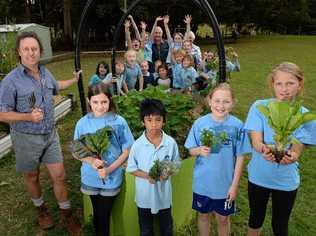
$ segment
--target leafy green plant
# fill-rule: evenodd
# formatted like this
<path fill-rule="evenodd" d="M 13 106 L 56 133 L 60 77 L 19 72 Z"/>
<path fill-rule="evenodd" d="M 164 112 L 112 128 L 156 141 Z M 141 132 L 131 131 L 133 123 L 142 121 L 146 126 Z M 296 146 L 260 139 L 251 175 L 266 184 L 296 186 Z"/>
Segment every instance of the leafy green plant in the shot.
<path fill-rule="evenodd" d="M 192 110 L 195 105 L 191 95 L 166 92 L 159 87 L 150 86 L 142 91 L 130 91 L 128 96 L 119 96 L 114 98 L 118 107 L 119 113 L 121 115 L 127 120 L 129 126 L 133 133 L 134 137 L 139 137 L 143 133 L 144 129 L 142 122 L 139 117 L 139 106 L 142 100 L 146 98 L 153 98 L 161 100 L 166 107 L 167 113 L 166 122 L 163 128 L 165 132 L 175 138 L 180 148 L 180 152 L 183 154 L 185 151 L 183 147 L 184 141 L 189 130 L 193 122 L 199 114 L 195 114 Z"/>
<path fill-rule="evenodd" d="M 217 135 L 212 131 L 208 129 L 203 129 L 200 136 L 201 142 L 203 146 L 206 146 L 211 148 L 211 150 L 214 149 L 218 149 L 218 145 L 219 147 L 228 137 L 227 133 L 223 131 L 218 135 Z"/>
<path fill-rule="evenodd" d="M 303 113 L 301 103 L 297 101 L 293 102 L 283 101 L 278 101 L 274 100 L 269 102 L 267 106 L 261 105 L 257 106 L 258 110 L 267 118 L 269 126 L 273 129 L 275 133 L 273 137 L 275 142 L 275 146 L 271 146 L 273 152 L 275 156 L 277 162 L 281 161 L 286 149 L 289 144 L 298 142 L 293 136 L 293 132 L 299 127 L 305 123 L 311 121 L 316 120 L 316 112 L 307 112 Z"/>
<path fill-rule="evenodd" d="M 105 127 L 96 131 L 95 133 L 82 135 L 78 140 L 74 140 L 71 144 L 72 154 L 76 159 L 81 159 L 90 156 L 94 156 L 99 159 L 101 160 L 102 158 L 103 153 L 107 150 L 110 145 L 110 142 L 109 135 L 112 131 L 112 128 L 108 126 Z M 105 168 L 104 167 L 104 166 L 100 166 L 99 169 Z M 104 184 L 105 184 L 104 179 L 102 179 L 103 183 Z"/>
<path fill-rule="evenodd" d="M 180 163 L 178 162 L 173 161 L 169 160 L 155 160 L 154 163 L 149 172 L 149 176 L 156 181 L 160 181 L 160 179 L 161 177 L 165 179 L 174 174 L 178 172 L 180 167 Z"/>

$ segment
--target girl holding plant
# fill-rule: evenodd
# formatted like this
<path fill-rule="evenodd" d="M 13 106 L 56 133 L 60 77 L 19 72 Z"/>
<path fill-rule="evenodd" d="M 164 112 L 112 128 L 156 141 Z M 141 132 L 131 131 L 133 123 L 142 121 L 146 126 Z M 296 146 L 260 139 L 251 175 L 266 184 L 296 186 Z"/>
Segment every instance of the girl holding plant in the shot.
<path fill-rule="evenodd" d="M 243 155 L 251 150 L 248 138 L 243 131 L 243 123 L 237 118 L 231 115 L 230 112 L 234 106 L 235 100 L 233 93 L 230 87 L 227 83 L 223 83 L 216 86 L 207 96 L 207 102 L 211 109 L 211 113 L 201 117 L 195 121 L 192 127 L 185 143 L 185 147 L 189 150 L 190 155 L 196 157 L 193 176 L 193 199 L 192 208 L 198 212 L 198 228 L 201 236 L 206 236 L 210 235 L 210 222 L 209 217 L 211 213 L 214 213 L 217 221 L 218 235 L 230 235 L 230 226 L 229 215 L 235 214 L 235 201 L 238 189 L 239 181 L 242 173 L 243 159 Z"/>
<path fill-rule="evenodd" d="M 91 111 L 77 122 L 74 135 L 74 140 L 82 139 L 83 136 L 97 133 L 101 130 L 106 127 L 111 131 L 108 135 L 96 138 L 96 142 L 101 140 L 108 139 L 109 143 L 106 149 L 101 153 L 94 153 L 100 155 L 100 159 L 92 155 L 81 158 L 82 163 L 81 170 L 81 192 L 90 196 L 93 208 L 93 219 L 95 234 L 100 236 L 109 235 L 110 216 L 112 207 L 115 199 L 119 193 L 122 182 L 123 172 L 123 165 L 128 156 L 130 148 L 134 140 L 131 132 L 125 119 L 116 113 L 116 107 L 107 86 L 103 83 L 99 83 L 94 85 L 89 86 L 88 93 L 88 100 Z"/>
<path fill-rule="evenodd" d="M 278 132 L 283 130 L 287 127 L 281 124 L 288 119 L 287 125 L 292 123 L 296 116 L 303 116 L 307 109 L 299 105 L 295 116 L 289 113 L 294 110 L 290 104 L 295 101 L 303 87 L 304 81 L 304 76 L 302 71 L 296 64 L 285 62 L 274 68 L 268 77 L 268 81 L 274 93 L 274 98 L 262 100 L 257 100 L 251 107 L 245 125 L 245 129 L 249 131 L 253 148 L 252 151 L 252 158 L 248 166 L 248 194 L 250 209 L 248 236 L 260 235 L 260 230 L 264 221 L 267 205 L 270 195 L 272 196 L 272 227 L 274 235 L 279 236 L 284 236 L 288 235 L 288 221 L 295 201 L 296 195 L 300 180 L 299 177 L 298 162 L 297 162 L 305 144 L 316 144 L 315 141 L 307 131 L 305 125 L 301 125 L 292 132 L 286 134 Z M 280 146 L 286 147 L 287 149 L 282 156 L 277 158 L 269 144 L 276 144 L 278 151 Z M 290 107 L 289 110 L 277 110 L 277 106 L 282 107 L 286 106 Z M 293 138 L 297 139 L 293 144 L 286 143 Z M 264 112 L 268 109 L 272 109 L 274 113 Z M 270 115 L 270 118 L 265 117 Z"/>

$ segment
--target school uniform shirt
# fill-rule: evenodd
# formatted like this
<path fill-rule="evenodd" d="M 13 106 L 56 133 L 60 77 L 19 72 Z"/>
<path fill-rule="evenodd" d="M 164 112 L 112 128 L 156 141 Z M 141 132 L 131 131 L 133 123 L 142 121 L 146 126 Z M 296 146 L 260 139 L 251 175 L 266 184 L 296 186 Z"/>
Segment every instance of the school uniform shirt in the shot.
<path fill-rule="evenodd" d="M 194 62 L 198 65 L 200 64 L 202 60 L 202 56 L 201 52 L 200 47 L 194 44 L 192 44 L 192 52 L 191 52 L 196 61 Z"/>
<path fill-rule="evenodd" d="M 149 39 L 147 43 L 145 44 L 144 49 L 144 60 L 149 61 L 147 62 L 152 62 L 152 40 Z"/>
<path fill-rule="evenodd" d="M 240 64 L 238 58 L 233 58 L 235 59 L 230 60 L 232 61 L 226 60 L 226 71 L 229 72 L 238 71 L 236 72 L 240 71 Z"/>
<path fill-rule="evenodd" d="M 156 84 L 159 85 L 166 86 L 164 87 L 170 88 L 172 84 L 172 80 L 169 78 L 165 79 L 161 79 L 159 76 L 156 80 Z"/>
<path fill-rule="evenodd" d="M 128 90 L 135 89 L 135 85 L 137 81 L 141 76 L 142 75 L 140 66 L 138 64 L 130 65 L 126 63 L 125 62 L 125 67 L 124 78 L 127 84 Z"/>
<path fill-rule="evenodd" d="M 89 113 L 80 119 L 77 123 L 75 128 L 74 137 L 75 140 L 80 138 L 81 135 L 94 133 L 98 130 L 103 128 L 106 126 L 110 126 L 114 131 L 109 137 L 111 143 L 109 147 L 105 152 L 102 157 L 103 160 L 105 160 L 106 166 L 112 164 L 121 154 L 123 150 L 128 149 L 133 145 L 134 139 L 132 134 L 129 128 L 127 123 L 124 118 L 118 115 L 111 112 L 109 112 L 104 115 L 100 117 L 95 117 L 93 113 Z M 121 166 L 107 176 L 105 180 L 105 186 L 102 182 L 102 180 L 99 176 L 97 171 L 88 163 L 82 162 L 81 171 L 81 182 L 85 185 L 97 188 L 106 189 L 115 189 L 120 187 L 122 183 L 123 168 Z"/>
<path fill-rule="evenodd" d="M 112 84 L 112 85 L 117 84 L 116 85 L 117 94 L 120 94 L 121 91 L 123 86 L 124 78 L 124 74 L 120 74 L 122 75 L 116 75 L 117 82 Z M 107 84 L 110 83 L 112 83 L 112 73 L 108 73 L 106 77 L 104 78 L 103 82 Z M 111 89 L 111 93 L 114 94 L 114 90 L 113 86 L 111 86 L 110 89 Z"/>
<path fill-rule="evenodd" d="M 188 88 L 192 86 L 196 81 L 197 76 L 198 78 L 198 73 L 192 66 L 188 68 L 182 68 L 180 72 L 181 82 L 181 86 L 178 88 Z"/>
<path fill-rule="evenodd" d="M 180 63 L 175 63 L 171 65 L 172 70 L 173 82 L 173 88 L 182 88 L 183 86 L 182 80 L 181 78 L 181 74 L 182 64 Z"/>
<path fill-rule="evenodd" d="M 300 182 L 299 171 L 299 166 L 298 162 L 290 164 L 279 164 L 275 162 L 267 161 L 262 155 L 253 148 L 252 151 L 252 158 L 248 165 L 248 178 L 251 183 L 267 188 L 285 191 L 292 191 L 298 188 Z M 249 111 L 247 119 L 245 123 L 245 128 L 247 132 L 255 131 L 263 133 L 263 142 L 266 144 L 275 144 L 273 137 L 275 133 L 270 127 L 266 118 L 257 108 L 258 105 L 266 105 L 273 99 L 266 99 L 264 100 L 258 100 L 254 102 Z M 303 125 L 294 131 L 293 136 L 299 141 L 304 144 L 315 144 L 315 139 L 313 140 L 311 133 Z M 306 108 L 302 107 L 302 112 L 307 112 Z"/>
<path fill-rule="evenodd" d="M 162 160 L 166 159 L 174 161 L 179 163 L 179 154 L 178 147 L 174 139 L 168 135 L 163 132 L 162 135 L 162 140 L 159 146 L 155 147 L 146 137 L 144 132 L 141 137 L 138 138 L 133 145 L 130 151 L 126 172 L 133 172 L 139 170 L 149 173 L 150 170 L 153 165 L 155 160 Z M 135 177 L 135 201 L 138 207 L 141 208 L 151 209 L 151 214 L 156 214 L 159 210 L 164 209 L 170 208 L 172 204 L 172 192 L 170 176 L 166 181 L 158 181 L 154 184 L 152 184 L 146 179 L 138 177 Z"/>
<path fill-rule="evenodd" d="M 170 64 L 171 62 L 171 54 L 173 50 L 177 50 L 182 48 L 182 43 L 176 43 L 173 41 L 170 42 L 168 39 L 169 48 L 168 57 L 167 55 L 166 63 Z"/>
<path fill-rule="evenodd" d="M 101 81 L 105 78 L 101 78 L 99 75 L 95 74 L 92 76 L 91 77 L 89 81 L 89 85 L 94 85 L 100 82 L 103 82 Z"/>
<path fill-rule="evenodd" d="M 236 159 L 239 158 L 243 158 L 242 155 L 251 152 L 251 149 L 248 137 L 245 133 L 243 127 L 243 123 L 237 118 L 231 115 L 227 116 L 224 121 L 220 122 L 213 119 L 211 113 L 201 117 L 195 121 L 184 144 L 187 149 L 197 148 L 195 147 L 203 146 L 201 140 L 201 133 L 203 129 L 211 130 L 217 136 L 224 131 L 228 137 L 222 144 L 218 153 L 210 153 L 207 157 L 201 156 L 197 156 L 195 162 L 193 173 L 193 192 L 214 199 L 223 199 L 227 198 L 228 191 L 233 181 Z"/>

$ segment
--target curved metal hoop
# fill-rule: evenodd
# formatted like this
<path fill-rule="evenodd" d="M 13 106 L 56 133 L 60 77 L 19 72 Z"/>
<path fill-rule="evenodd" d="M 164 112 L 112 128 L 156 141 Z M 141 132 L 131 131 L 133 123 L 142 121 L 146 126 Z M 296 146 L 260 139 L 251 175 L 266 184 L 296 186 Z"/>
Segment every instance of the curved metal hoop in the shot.
<path fill-rule="evenodd" d="M 217 20 L 215 15 L 210 5 L 207 0 L 192 0 L 208 17 L 210 21 L 216 42 L 219 58 L 219 82 L 221 83 L 226 81 L 226 65 L 224 44 L 223 40 Z M 82 13 L 78 27 L 76 36 L 75 51 L 75 66 L 78 71 L 81 67 L 80 60 L 80 46 L 82 33 L 82 29 L 86 19 L 89 10 L 94 0 L 88 0 Z M 130 6 L 127 10 L 122 16 L 116 27 L 113 38 L 112 45 L 112 56 L 111 60 L 112 68 L 112 73 L 115 73 L 115 63 L 117 44 L 120 31 L 123 24 L 125 20 L 130 13 L 142 0 L 135 0 Z M 82 75 L 78 83 L 78 87 L 81 105 L 82 113 L 83 115 L 86 114 L 86 103 L 82 79 Z"/>

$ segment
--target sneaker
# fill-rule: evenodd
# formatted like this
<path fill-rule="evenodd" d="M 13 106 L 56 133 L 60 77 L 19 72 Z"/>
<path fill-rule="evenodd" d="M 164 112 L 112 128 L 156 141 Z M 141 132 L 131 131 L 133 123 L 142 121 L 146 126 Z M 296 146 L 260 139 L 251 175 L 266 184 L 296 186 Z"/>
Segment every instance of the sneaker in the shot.
<path fill-rule="evenodd" d="M 81 228 L 80 224 L 77 223 L 72 214 L 71 209 L 60 209 L 61 217 L 61 222 L 63 226 L 67 229 L 69 234 L 72 236 L 76 236 L 80 235 Z"/>
<path fill-rule="evenodd" d="M 41 229 L 48 229 L 54 226 L 54 222 L 53 219 L 49 213 L 47 208 L 45 204 L 40 205 L 42 206 L 37 207 L 38 215 L 38 223 Z"/>

